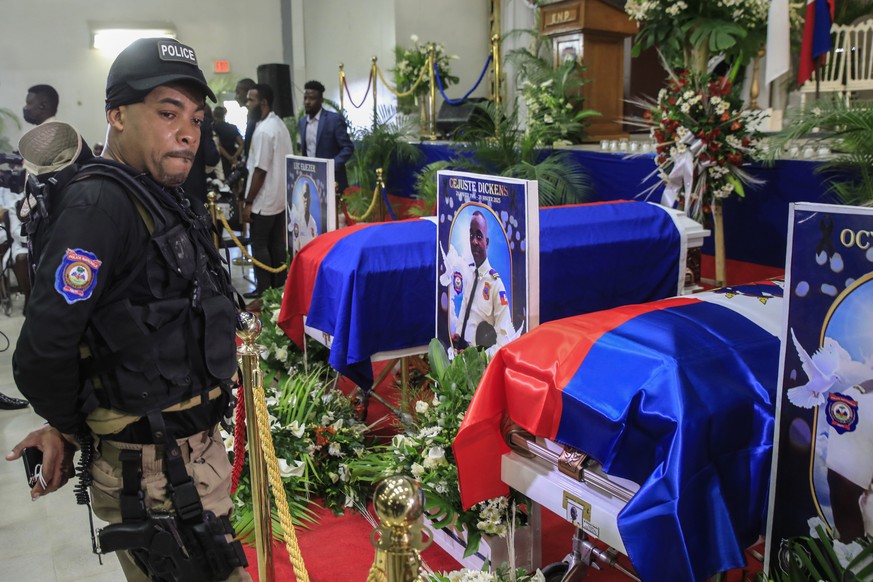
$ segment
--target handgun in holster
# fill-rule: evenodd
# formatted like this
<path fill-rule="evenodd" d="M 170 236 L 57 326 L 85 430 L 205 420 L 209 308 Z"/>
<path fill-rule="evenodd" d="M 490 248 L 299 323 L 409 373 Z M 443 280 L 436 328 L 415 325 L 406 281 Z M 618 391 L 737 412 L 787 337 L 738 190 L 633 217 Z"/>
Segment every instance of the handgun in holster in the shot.
<path fill-rule="evenodd" d="M 98 532 L 101 553 L 127 549 L 140 568 L 154 580 L 172 582 L 176 581 L 211 582 L 225 580 L 236 567 L 244 567 L 248 564 L 239 540 L 228 541 L 234 534 L 232 525 L 226 516 L 218 517 L 211 511 L 204 511 L 195 485 L 187 473 L 178 444 L 167 432 L 159 412 L 147 415 L 156 442 L 163 440 L 168 483 L 167 490 L 174 509 L 173 513 L 157 512 L 146 509 L 141 488 L 142 468 L 142 450 L 122 450 L 119 455 L 122 467 L 122 489 L 120 497 L 122 523 L 109 525 Z"/>
<path fill-rule="evenodd" d="M 145 519 L 109 525 L 97 532 L 101 553 L 123 550 L 129 551 L 134 560 L 153 580 L 170 581 L 212 582 L 226 579 L 236 567 L 245 564 L 245 557 L 239 542 L 228 542 L 225 535 L 234 533 L 227 517 L 218 518 L 212 512 L 204 511 L 202 521 L 192 526 L 184 524 L 176 514 L 148 512 Z"/>

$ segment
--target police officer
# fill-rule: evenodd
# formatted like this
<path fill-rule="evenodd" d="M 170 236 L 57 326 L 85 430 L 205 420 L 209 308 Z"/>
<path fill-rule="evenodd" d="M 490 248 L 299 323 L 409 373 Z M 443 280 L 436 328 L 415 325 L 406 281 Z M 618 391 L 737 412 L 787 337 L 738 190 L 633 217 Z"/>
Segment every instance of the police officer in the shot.
<path fill-rule="evenodd" d="M 311 190 L 308 182 L 304 182 L 304 189 L 302 193 L 303 208 L 301 213 L 298 208 L 293 220 L 289 227 L 292 233 L 293 239 L 292 249 L 294 255 L 298 252 L 318 235 L 318 227 L 313 216 L 310 212 L 311 196 Z"/>
<path fill-rule="evenodd" d="M 485 347 L 490 356 L 500 347 L 508 343 L 517 336 L 512 323 L 511 312 L 504 284 L 497 271 L 491 267 L 487 254 L 489 243 L 487 222 L 481 211 L 475 211 L 471 216 L 469 237 L 471 253 L 475 261 L 468 266 L 460 281 L 464 288 L 459 316 L 461 323 L 457 333 L 453 334 L 452 339 L 453 346 L 459 350 L 471 346 Z"/>
<path fill-rule="evenodd" d="M 829 425 L 826 456 L 827 474 L 834 520 L 840 541 L 850 543 L 866 535 L 873 536 L 873 419 L 869 418 L 873 406 L 873 378 L 860 383 L 840 393 L 830 393 L 824 405 L 825 418 Z"/>
<path fill-rule="evenodd" d="M 72 474 L 72 450 L 94 440 L 91 492 L 95 515 L 111 523 L 121 522 L 133 532 L 154 532 L 153 524 L 173 515 L 186 546 L 185 552 L 170 551 L 174 564 L 145 546 L 117 553 L 128 580 L 160 579 L 248 580 L 239 546 L 229 543 L 231 531 L 225 518 L 233 509 L 229 494 L 231 466 L 216 426 L 227 410 L 235 372 L 235 311 L 229 279 L 211 242 L 209 218 L 178 189 L 188 175 L 198 147 L 206 95 L 215 101 L 191 48 L 170 39 L 140 39 L 121 52 L 109 70 L 106 89 L 106 116 L 109 128 L 103 159 L 93 165 L 109 168 L 101 173 L 84 169 L 54 199 L 50 222 L 42 234 L 32 296 L 13 359 L 15 382 L 47 425 L 30 433 L 6 458 L 17 459 L 26 446 L 42 450 L 44 484 L 36 483 L 31 492 L 33 500 L 59 489 Z M 223 562 L 195 562 L 212 542 Z M 126 549 L 120 539 L 101 533 L 101 544 Z M 215 537 L 215 523 L 227 528 Z M 181 563 L 191 574 L 177 573 Z M 203 538 L 203 547 L 191 542 Z"/>

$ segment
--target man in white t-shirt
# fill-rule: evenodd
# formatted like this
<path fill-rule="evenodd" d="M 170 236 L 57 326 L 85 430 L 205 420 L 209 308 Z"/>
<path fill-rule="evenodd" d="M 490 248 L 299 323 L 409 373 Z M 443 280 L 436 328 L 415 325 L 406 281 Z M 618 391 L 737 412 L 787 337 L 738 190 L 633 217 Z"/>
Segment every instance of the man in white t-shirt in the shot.
<path fill-rule="evenodd" d="M 287 258 L 285 215 L 285 180 L 286 156 L 293 153 L 291 138 L 285 123 L 272 111 L 273 91 L 267 84 L 257 84 L 247 93 L 247 107 L 250 113 L 259 116 L 252 138 L 251 147 L 247 161 L 248 176 L 243 221 L 251 223 L 251 241 L 252 255 L 255 260 L 268 267 L 277 268 L 283 265 Z M 256 265 L 255 270 L 257 285 L 255 291 L 244 294 L 247 299 L 258 299 L 263 292 L 272 287 L 281 287 L 284 283 L 284 272 L 273 273 Z"/>

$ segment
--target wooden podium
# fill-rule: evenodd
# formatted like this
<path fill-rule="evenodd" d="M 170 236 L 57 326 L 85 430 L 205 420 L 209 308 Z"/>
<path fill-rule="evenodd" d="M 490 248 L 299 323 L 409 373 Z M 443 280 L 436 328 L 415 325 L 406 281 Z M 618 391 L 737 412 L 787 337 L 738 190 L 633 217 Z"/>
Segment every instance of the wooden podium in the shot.
<path fill-rule="evenodd" d="M 541 33 L 552 38 L 556 65 L 562 59 L 579 58 L 586 68 L 584 75 L 590 81 L 583 86 L 584 107 L 600 112 L 602 116 L 589 118 L 588 141 L 628 137 L 621 122 L 624 111 L 625 64 L 625 39 L 638 31 L 637 25 L 631 21 L 621 8 L 607 0 L 566 0 L 541 7 Z"/>

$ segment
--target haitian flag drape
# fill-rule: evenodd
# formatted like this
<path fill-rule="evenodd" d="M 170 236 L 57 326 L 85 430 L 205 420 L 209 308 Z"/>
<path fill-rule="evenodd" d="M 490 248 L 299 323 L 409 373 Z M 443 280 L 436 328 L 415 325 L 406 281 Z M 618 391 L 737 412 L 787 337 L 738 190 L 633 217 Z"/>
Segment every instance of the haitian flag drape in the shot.
<path fill-rule="evenodd" d="M 601 462 L 606 473 L 634 481 L 642 487 L 618 516 L 618 526 L 628 555 L 644 581 L 698 580 L 745 563 L 743 552 L 763 530 L 772 445 L 781 317 L 781 287 L 771 282 L 624 307 L 546 323 L 497 352 L 477 390 L 453 446 L 459 473 L 463 506 L 508 493 L 500 478 L 501 457 L 509 450 L 499 429 L 505 415 L 529 432 L 584 451 Z"/>
<path fill-rule="evenodd" d="M 329 364 L 367 390 L 373 381 L 370 359 L 375 353 L 426 346 L 435 335 L 436 295 L 436 226 L 431 220 L 414 220 L 358 225 L 321 235 L 295 255 L 290 268 L 278 324 L 298 346 L 303 347 L 303 316 L 308 326 L 332 335 Z M 639 202 L 611 202 L 545 208 L 540 210 L 540 307 L 541 321 L 676 295 L 684 276 L 684 240 L 669 214 L 656 205 Z"/>
<path fill-rule="evenodd" d="M 821 62 L 824 55 L 832 49 L 831 36 L 830 31 L 834 16 L 834 0 L 807 0 L 805 20 L 801 49 L 798 76 L 798 87 L 810 79 L 814 71 Z"/>

